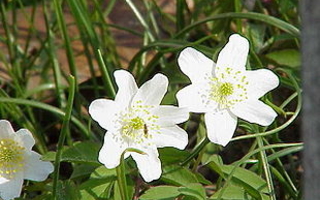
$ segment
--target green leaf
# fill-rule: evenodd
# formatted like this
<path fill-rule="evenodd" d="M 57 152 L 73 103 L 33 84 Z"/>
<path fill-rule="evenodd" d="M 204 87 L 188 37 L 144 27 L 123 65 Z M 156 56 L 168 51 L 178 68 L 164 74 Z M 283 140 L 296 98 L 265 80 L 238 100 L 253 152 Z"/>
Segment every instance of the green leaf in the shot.
<path fill-rule="evenodd" d="M 253 198 L 241 187 L 231 184 L 230 184 L 226 187 L 225 187 L 222 195 L 220 199 L 221 200 L 253 200 Z M 210 197 L 210 200 L 217 200 L 222 190 L 218 190 L 214 195 Z M 262 195 L 262 199 L 264 200 L 268 200 L 269 198 L 267 195 L 263 194 Z"/>
<path fill-rule="evenodd" d="M 208 180 L 204 177 L 205 176 L 200 173 L 194 172 L 196 173 L 194 173 L 199 183 L 206 185 L 212 185 L 212 182 Z"/>
<path fill-rule="evenodd" d="M 284 49 L 286 50 L 274 51 L 266 55 L 266 57 L 279 65 L 282 65 L 295 68 L 301 66 L 300 54 L 297 50 L 293 49 Z"/>
<path fill-rule="evenodd" d="M 216 171 L 220 176 L 224 177 L 224 175 L 222 169 L 223 163 L 221 157 L 218 155 L 212 155 L 210 158 L 210 160 L 208 160 L 209 166 L 212 170 Z"/>
<path fill-rule="evenodd" d="M 44 161 L 55 161 L 56 152 L 50 151 L 46 153 L 47 154 L 42 155 L 41 160 Z"/>
<path fill-rule="evenodd" d="M 198 200 L 205 200 L 206 198 L 206 193 L 204 188 L 201 184 L 195 183 L 194 184 L 190 184 L 185 187 L 181 187 L 177 190 L 182 194 L 188 196 L 193 197 Z"/>
<path fill-rule="evenodd" d="M 72 145 L 74 146 L 69 147 L 65 147 L 62 152 L 61 159 L 61 161 L 68 162 L 87 163 L 91 164 L 95 164 L 102 165 L 97 161 L 98 153 L 100 147 L 101 146 L 96 143 L 92 142 L 79 142 Z M 55 159 L 55 152 L 49 152 L 43 156 L 41 160 L 48 161 L 54 161 Z"/>
<path fill-rule="evenodd" d="M 160 157 L 159 155 L 162 164 L 166 165 L 180 162 L 186 158 L 189 154 L 188 152 L 179 150 L 179 149 L 174 148 L 170 147 L 166 148 L 158 148 Z"/>
<path fill-rule="evenodd" d="M 97 167 L 97 166 L 85 164 L 81 164 L 83 165 L 78 165 L 75 167 L 74 168 L 70 178 L 71 179 L 84 178 L 89 176 Z"/>
<path fill-rule="evenodd" d="M 115 168 L 109 169 L 104 166 L 101 166 L 99 167 L 95 170 L 92 173 L 90 177 L 90 178 L 95 179 L 100 179 L 112 177 L 116 180 L 116 176 L 117 176 L 116 170 Z"/>
<path fill-rule="evenodd" d="M 264 193 L 268 192 L 267 187 L 266 181 L 259 176 L 253 172 L 243 168 L 239 167 L 237 167 L 234 172 L 233 176 L 233 180 L 235 180 L 243 184 L 246 184 L 259 191 Z M 225 165 L 221 168 L 226 177 L 227 176 L 231 173 L 234 168 L 234 166 L 230 165 Z"/>
<path fill-rule="evenodd" d="M 113 189 L 117 179 L 116 174 L 116 170 L 114 169 L 108 169 L 103 166 L 102 166 L 100 167 L 99 167 L 91 173 L 90 179 L 80 185 L 79 190 L 80 188 L 81 199 L 86 200 L 93 200 L 101 198 L 110 198 L 112 194 L 112 189 Z"/>
<path fill-rule="evenodd" d="M 262 193 L 266 193 L 268 192 L 267 185 L 266 181 L 251 171 L 248 170 L 240 167 L 234 168 L 236 166 L 230 165 L 222 165 L 216 161 L 217 162 L 211 161 L 208 166 L 215 171 L 222 177 L 225 179 L 232 173 L 232 175 L 231 182 L 240 186 L 249 194 L 254 197 L 258 199 L 262 199 Z"/>
<path fill-rule="evenodd" d="M 94 200 L 104 198 L 110 198 L 112 189 L 115 182 L 113 181 L 109 181 L 102 179 L 90 179 L 79 186 L 80 192 L 81 200 Z"/>
<path fill-rule="evenodd" d="M 200 184 L 196 183 L 193 184 L 189 184 L 185 187 L 167 186 L 159 186 L 151 188 L 144 193 L 139 199 L 143 200 L 166 199 L 170 199 L 170 200 L 180 195 L 183 195 L 187 197 L 192 197 L 187 199 L 205 200 L 206 199 L 206 195 L 204 187 Z"/>
<path fill-rule="evenodd" d="M 74 146 L 71 147 L 63 151 L 63 160 L 67 161 L 76 162 L 82 162 L 96 164 L 100 164 L 97 159 L 98 157 L 98 152 L 101 146 L 93 142 L 78 142 L 80 143 L 75 143 Z"/>
<path fill-rule="evenodd" d="M 57 196 L 57 200 L 67 200 L 71 199 L 74 200 L 78 200 L 80 196 L 79 191 L 74 183 L 70 181 L 63 181 L 65 182 L 59 181 L 57 187 L 58 192 Z"/>
<path fill-rule="evenodd" d="M 259 52 L 263 47 L 264 43 L 263 42 L 265 37 L 266 29 L 266 25 L 264 24 L 260 24 L 248 23 L 248 32 L 250 40 L 250 43 L 253 48 L 255 52 Z"/>
<path fill-rule="evenodd" d="M 141 195 L 139 199 L 142 200 L 155 200 L 155 199 L 159 200 L 164 199 L 168 199 L 168 198 L 172 199 L 180 195 L 179 188 L 180 187 L 170 186 L 158 186 L 156 187 L 150 188 L 150 189 L 146 191 L 143 195 Z"/>
<path fill-rule="evenodd" d="M 186 186 L 190 184 L 191 183 L 197 183 L 198 181 L 196 177 L 193 172 L 192 172 L 188 169 L 180 166 L 170 165 L 172 166 L 167 166 L 163 168 L 163 173 L 161 177 L 161 180 L 167 183 L 179 186 Z"/>

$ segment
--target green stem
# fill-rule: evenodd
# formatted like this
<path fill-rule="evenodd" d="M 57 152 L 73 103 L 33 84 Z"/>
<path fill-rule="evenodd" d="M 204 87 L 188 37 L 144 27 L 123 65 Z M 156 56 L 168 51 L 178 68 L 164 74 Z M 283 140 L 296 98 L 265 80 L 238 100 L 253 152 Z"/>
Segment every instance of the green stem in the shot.
<path fill-rule="evenodd" d="M 202 24 L 207 23 L 205 22 L 216 20 L 228 18 L 240 18 L 255 20 L 274 26 L 290 34 L 295 37 L 299 37 L 300 33 L 299 29 L 292 25 L 284 21 L 278 19 L 274 17 L 260 13 L 251 12 L 243 13 L 238 13 L 232 12 L 234 13 L 224 13 L 218 14 L 214 16 L 205 18 L 195 22 L 187 26 L 186 26 L 173 37 L 177 38 L 181 37 L 195 27 Z"/>
<path fill-rule="evenodd" d="M 258 148 L 253 151 L 252 151 L 247 154 L 242 158 L 234 163 L 233 162 L 234 167 L 225 180 L 226 180 L 224 185 L 221 189 L 218 197 L 217 198 L 217 199 L 221 199 L 225 190 L 229 184 L 235 172 L 236 168 L 237 168 L 252 156 L 262 151 L 265 151 L 271 149 L 278 148 L 297 147 L 303 147 L 303 143 L 288 143 L 290 144 L 283 143 L 279 143 L 277 144 L 269 145 L 261 147 Z"/>
<path fill-rule="evenodd" d="M 268 161 L 265 151 L 260 151 L 260 154 L 263 167 L 267 184 L 269 193 L 270 195 L 271 200 L 276 200 L 275 192 L 273 182 L 272 180 L 272 176 L 270 171 L 270 167 Z M 264 147 L 263 140 L 262 142 L 262 137 L 257 137 L 257 140 L 259 148 L 260 148 Z"/>
<path fill-rule="evenodd" d="M 128 193 L 126 178 L 125 173 L 124 155 L 125 152 L 124 152 L 121 157 L 120 163 L 119 165 L 116 169 L 118 181 L 118 185 L 120 190 L 121 198 L 121 200 L 129 200 Z"/>
<path fill-rule="evenodd" d="M 100 69 L 102 73 L 103 79 L 104 79 L 107 86 L 108 90 L 110 93 L 111 97 L 115 97 L 116 94 L 114 86 L 109 73 L 107 69 L 106 65 L 102 57 L 102 53 L 101 53 L 100 49 L 97 49 L 98 58 L 98 62 L 102 64 L 100 64 L 102 67 Z"/>
<path fill-rule="evenodd" d="M 57 146 L 57 151 L 55 161 L 55 166 L 53 184 L 53 195 L 52 199 L 55 200 L 57 199 L 58 193 L 57 187 L 59 178 L 60 164 L 62 152 L 63 147 L 65 139 L 69 131 L 69 127 L 71 116 L 73 105 L 75 90 L 75 81 L 74 77 L 70 75 L 69 78 L 69 86 L 70 84 L 69 91 L 69 95 L 65 115 L 63 119 L 63 122 Z"/>
<path fill-rule="evenodd" d="M 180 166 L 184 166 L 188 164 L 192 159 L 196 157 L 203 148 L 209 143 L 209 140 L 206 136 L 194 149 L 192 153 L 181 163 L 180 162 Z"/>
<path fill-rule="evenodd" d="M 60 109 L 55 107 L 41 102 L 23 99 L 6 97 L 0 97 L 0 103 L 9 103 L 13 104 L 26 105 L 34 107 L 48 111 L 56 114 L 61 116 L 65 116 L 66 114 L 65 112 Z M 88 138 L 92 137 L 90 135 L 90 133 L 86 126 L 84 126 L 80 120 L 73 116 L 72 115 L 71 120 Z"/>
<path fill-rule="evenodd" d="M 155 41 L 155 38 L 152 33 L 149 26 L 145 20 L 143 16 L 139 11 L 135 5 L 133 4 L 131 0 L 126 0 L 127 3 L 130 7 L 136 16 L 143 27 L 144 27 L 149 39 L 150 39 L 151 42 Z"/>

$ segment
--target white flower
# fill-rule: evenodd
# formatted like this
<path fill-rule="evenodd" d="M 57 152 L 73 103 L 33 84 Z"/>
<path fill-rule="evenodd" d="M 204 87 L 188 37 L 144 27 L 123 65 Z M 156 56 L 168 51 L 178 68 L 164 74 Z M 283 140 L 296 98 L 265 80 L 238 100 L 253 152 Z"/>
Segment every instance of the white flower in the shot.
<path fill-rule="evenodd" d="M 146 82 L 138 89 L 133 76 L 128 72 L 124 70 L 117 70 L 114 74 L 117 85 L 119 89 L 114 101 L 106 99 L 98 99 L 92 102 L 89 108 L 89 112 L 93 119 L 98 122 L 100 126 L 107 130 L 104 139 L 104 143 L 99 153 L 98 160 L 108 168 L 113 168 L 119 165 L 121 154 L 128 148 L 134 148 L 142 151 L 146 154 L 141 154 L 134 152 L 125 152 L 125 158 L 131 155 L 135 161 L 140 172 L 144 180 L 148 182 L 158 179 L 161 175 L 161 165 L 158 152 L 157 147 L 175 147 L 179 149 L 184 149 L 188 142 L 188 137 L 185 131 L 175 124 L 185 122 L 189 118 L 188 110 L 172 106 L 159 105 L 167 90 L 168 80 L 163 74 L 157 74 L 150 80 Z"/>
<path fill-rule="evenodd" d="M 41 156 L 37 153 L 31 150 L 35 143 L 35 141 L 31 133 L 26 129 L 21 129 L 15 132 L 9 122 L 5 120 L 0 120 L 0 199 L 7 200 L 15 198 L 20 196 L 21 191 L 24 179 L 36 181 L 42 181 L 46 179 L 49 174 L 53 171 L 53 165 L 49 162 L 40 161 Z"/>
<path fill-rule="evenodd" d="M 205 122 L 207 129 L 208 137 L 210 141 L 225 146 L 231 139 L 237 124 L 237 116 L 249 122 L 267 126 L 271 124 L 277 115 L 275 111 L 258 99 L 262 96 L 279 85 L 279 79 L 272 71 L 265 69 L 246 71 L 245 67 L 249 48 L 249 44 L 246 39 L 237 34 L 230 36 L 229 41 L 221 51 L 218 56 L 217 64 L 195 49 L 189 47 L 183 50 L 178 58 L 178 62 L 181 69 L 190 79 L 192 84 L 185 87 L 177 93 L 177 97 L 180 107 L 188 107 L 191 112 L 200 113 L 205 113 Z"/>

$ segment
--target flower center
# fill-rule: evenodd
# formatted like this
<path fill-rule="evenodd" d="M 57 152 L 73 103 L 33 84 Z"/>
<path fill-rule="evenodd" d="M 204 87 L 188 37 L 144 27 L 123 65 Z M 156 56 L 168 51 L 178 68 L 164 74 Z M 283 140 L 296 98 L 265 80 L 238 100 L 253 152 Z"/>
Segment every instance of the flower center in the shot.
<path fill-rule="evenodd" d="M 122 128 L 122 133 L 126 136 L 131 138 L 135 138 L 140 131 L 144 129 L 145 123 L 143 119 L 139 117 L 134 117 L 136 118 L 129 119 L 129 120 Z"/>
<path fill-rule="evenodd" d="M 217 107 L 220 109 L 224 109 L 232 107 L 234 104 L 238 103 L 247 99 L 247 90 L 246 88 L 248 84 L 247 77 L 240 71 L 236 71 L 231 68 L 225 68 L 221 69 L 217 68 L 217 77 L 211 78 L 210 79 L 209 99 L 216 102 L 219 106 Z"/>
<path fill-rule="evenodd" d="M 24 151 L 24 147 L 19 146 L 14 140 L 10 139 L 1 139 L 0 142 L 0 177 L 3 177 L 9 179 L 13 178 L 15 174 L 16 173 L 23 168 L 24 164 L 24 157 L 23 155 Z"/>
<path fill-rule="evenodd" d="M 218 92 L 221 97 L 225 97 L 233 94 L 234 89 L 232 84 L 227 82 L 226 83 L 222 83 L 218 88 L 217 94 Z"/>
<path fill-rule="evenodd" d="M 158 116 L 150 114 L 150 110 L 154 106 L 150 106 L 142 105 L 142 102 L 138 101 L 129 109 L 124 113 L 122 113 L 119 119 L 120 125 L 121 125 L 120 130 L 121 136 L 119 139 L 125 142 L 130 143 L 141 143 L 148 139 L 152 138 L 152 133 L 157 132 L 161 128 L 156 123 Z"/>

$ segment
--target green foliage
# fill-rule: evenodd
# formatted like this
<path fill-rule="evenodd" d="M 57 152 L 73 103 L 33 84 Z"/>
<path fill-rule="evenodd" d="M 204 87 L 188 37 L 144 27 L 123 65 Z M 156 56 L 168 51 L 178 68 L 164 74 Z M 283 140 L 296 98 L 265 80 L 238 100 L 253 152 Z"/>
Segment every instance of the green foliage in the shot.
<path fill-rule="evenodd" d="M 266 55 L 267 58 L 273 61 L 277 64 L 281 66 L 285 66 L 289 67 L 296 68 L 301 66 L 300 55 L 300 54 L 297 50 L 293 49 L 283 49 L 285 50 L 275 51 L 271 52 Z"/>
<path fill-rule="evenodd" d="M 153 187 L 148 190 L 142 195 L 140 197 L 141 200 L 150 200 L 157 199 L 161 200 L 168 199 L 172 199 L 180 195 L 182 195 L 186 197 L 185 199 L 203 200 L 207 199 L 206 198 L 205 190 L 201 184 L 189 184 L 184 187 L 168 186 L 161 186 Z"/>
<path fill-rule="evenodd" d="M 74 146 L 66 147 L 63 149 L 61 157 L 61 161 L 79 163 L 95 164 L 99 164 L 98 159 L 97 161 L 97 156 L 99 148 L 100 148 L 99 145 L 93 142 L 89 141 L 85 142 L 81 142 L 75 143 L 72 145 Z M 50 161 L 54 161 L 55 156 L 55 152 L 50 152 L 45 155 L 41 158 L 44 160 Z"/>
<path fill-rule="evenodd" d="M 182 199 L 187 200 L 230 200 L 279 199 L 298 200 L 301 193 L 301 160 L 300 153 L 303 148 L 298 135 L 299 123 L 298 119 L 301 107 L 300 66 L 300 23 L 297 0 L 266 1 L 184 0 L 170 1 L 170 5 L 165 7 L 164 1 L 146 0 L 139 1 L 57 0 L 50 1 L 42 0 L 6 0 L 0 2 L 0 72 L 0 114 L 2 119 L 7 119 L 12 122 L 15 128 L 27 128 L 33 133 L 36 143 L 34 150 L 42 154 L 42 160 L 54 162 L 56 171 L 44 182 L 25 182 L 20 199 L 101 200 L 120 200 L 125 190 L 129 199 L 154 200 Z M 104 131 L 97 123 L 93 122 L 88 113 L 88 106 L 92 100 L 99 98 L 113 99 L 117 90 L 112 74 L 116 69 L 125 68 L 132 72 L 140 85 L 154 74 L 160 72 L 168 76 L 169 80 L 168 92 L 162 103 L 168 105 L 172 104 L 177 105 L 176 92 L 191 81 L 182 74 L 177 64 L 177 57 L 182 49 L 188 46 L 194 47 L 215 60 L 231 33 L 239 33 L 250 40 L 250 51 L 246 67 L 253 70 L 263 68 L 269 69 L 276 73 L 280 80 L 280 86 L 261 99 L 272 107 L 280 115 L 270 127 L 260 127 L 241 120 L 232 142 L 224 148 L 208 141 L 203 117 L 198 114 L 192 114 L 188 122 L 180 126 L 189 133 L 189 144 L 185 150 L 178 150 L 174 148 L 159 148 L 159 155 L 162 165 L 162 175 L 159 180 L 149 183 L 144 182 L 131 158 L 126 159 L 122 166 L 125 171 L 120 178 L 118 169 L 108 169 L 98 162 L 98 154 L 103 142 Z M 123 17 L 128 21 L 116 21 Z M 74 79 L 68 77 L 73 74 Z"/>

